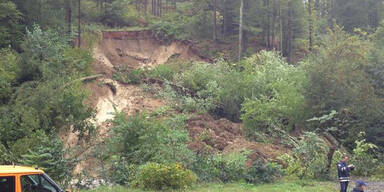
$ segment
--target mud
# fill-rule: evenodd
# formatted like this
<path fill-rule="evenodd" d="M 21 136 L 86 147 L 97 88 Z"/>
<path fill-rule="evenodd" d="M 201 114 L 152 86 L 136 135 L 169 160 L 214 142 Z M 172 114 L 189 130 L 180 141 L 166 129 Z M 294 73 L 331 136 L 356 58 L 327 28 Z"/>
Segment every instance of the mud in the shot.
<path fill-rule="evenodd" d="M 212 117 L 208 115 L 200 115 L 189 119 L 187 123 L 187 128 L 191 141 L 188 147 L 198 153 L 206 152 L 206 151 L 215 153 L 219 152 L 228 153 L 236 151 L 241 151 L 245 149 L 251 151 L 249 164 L 253 160 L 261 158 L 266 159 L 275 159 L 279 156 L 287 152 L 287 149 L 280 146 L 269 143 L 263 143 L 253 142 L 246 140 L 242 131 L 241 124 L 232 122 L 226 119 L 220 119 L 216 120 Z"/>

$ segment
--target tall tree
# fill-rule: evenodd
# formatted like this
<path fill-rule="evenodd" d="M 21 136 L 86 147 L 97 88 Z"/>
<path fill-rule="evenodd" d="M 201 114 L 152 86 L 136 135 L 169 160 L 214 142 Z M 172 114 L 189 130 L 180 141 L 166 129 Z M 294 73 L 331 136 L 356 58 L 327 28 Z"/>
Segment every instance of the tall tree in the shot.
<path fill-rule="evenodd" d="M 78 46 L 80 49 L 81 45 L 81 0 L 78 0 Z"/>
<path fill-rule="evenodd" d="M 242 57 L 243 47 L 243 22 L 244 6 L 244 0 L 241 0 L 240 10 L 239 23 L 239 49 L 238 60 L 240 61 Z"/>
<path fill-rule="evenodd" d="M 213 40 L 216 41 L 217 39 L 217 0 L 213 0 Z"/>
<path fill-rule="evenodd" d="M 313 7 L 312 0 L 308 0 L 308 6 L 307 4 L 308 8 L 307 6 L 308 12 L 308 16 L 309 36 L 308 35 L 309 42 L 309 51 L 311 51 L 312 53 L 313 45 L 313 30 L 314 26 L 313 21 L 313 17 L 312 13 L 313 11 Z"/>
<path fill-rule="evenodd" d="M 66 11 L 67 9 L 66 19 L 68 27 L 67 32 L 69 36 L 72 34 L 72 0 L 66 0 Z"/>

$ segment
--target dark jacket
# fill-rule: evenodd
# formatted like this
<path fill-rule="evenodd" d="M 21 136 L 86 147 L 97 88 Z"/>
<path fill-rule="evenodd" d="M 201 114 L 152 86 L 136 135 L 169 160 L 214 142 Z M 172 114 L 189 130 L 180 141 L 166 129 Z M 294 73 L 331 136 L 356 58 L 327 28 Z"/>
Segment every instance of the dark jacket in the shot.
<path fill-rule="evenodd" d="M 350 192 L 365 192 L 359 188 L 355 188 Z"/>
<path fill-rule="evenodd" d="M 337 164 L 338 172 L 338 177 L 340 182 L 349 182 L 350 180 L 349 175 L 349 171 L 350 171 L 348 167 L 348 164 L 345 162 L 341 161 Z"/>

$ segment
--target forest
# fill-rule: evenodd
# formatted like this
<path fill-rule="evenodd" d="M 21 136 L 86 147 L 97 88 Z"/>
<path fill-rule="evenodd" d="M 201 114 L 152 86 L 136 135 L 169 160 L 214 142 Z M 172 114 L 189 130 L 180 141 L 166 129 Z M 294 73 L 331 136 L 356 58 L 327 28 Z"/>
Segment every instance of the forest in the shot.
<path fill-rule="evenodd" d="M 64 188 L 87 192 L 92 190 L 113 192 L 150 190 L 221 191 L 338 191 L 337 164 L 345 153 L 350 156 L 350 163 L 357 167 L 351 173 L 353 179 L 363 178 L 382 186 L 368 190 L 374 192 L 383 190 L 384 173 L 384 0 L 378 0 L 0 0 L 0 165 L 22 165 L 40 167 Z"/>

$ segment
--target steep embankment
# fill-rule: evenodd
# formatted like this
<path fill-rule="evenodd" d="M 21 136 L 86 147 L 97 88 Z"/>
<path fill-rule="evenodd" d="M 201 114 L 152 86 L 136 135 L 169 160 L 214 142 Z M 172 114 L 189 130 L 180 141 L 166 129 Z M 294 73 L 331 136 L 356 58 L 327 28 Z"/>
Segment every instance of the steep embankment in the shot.
<path fill-rule="evenodd" d="M 85 85 L 90 94 L 88 103 L 97 111 L 93 123 L 99 127 L 98 136 L 93 141 L 89 142 L 79 141 L 76 133 L 68 132 L 63 138 L 67 147 L 79 146 L 75 156 L 80 157 L 82 160 L 77 165 L 74 173 L 78 174 L 85 170 L 95 177 L 99 168 L 103 165 L 99 165 L 91 155 L 94 144 L 103 142 L 112 126 L 109 120 L 113 119 L 116 112 L 125 112 L 128 116 L 141 111 L 151 112 L 158 108 L 166 105 L 166 101 L 156 98 L 152 94 L 144 92 L 140 85 L 130 85 L 124 84 L 112 79 L 112 75 L 118 69 L 122 67 L 134 69 L 144 67 L 154 67 L 157 65 L 166 63 L 169 59 L 190 60 L 203 60 L 194 49 L 192 43 L 185 41 L 176 41 L 166 44 L 153 38 L 150 31 L 141 31 L 127 32 L 120 31 L 116 32 L 103 32 L 101 40 L 94 49 L 94 61 L 92 69 L 95 74 L 104 74 L 103 76 Z M 187 123 L 187 127 L 191 140 L 189 147 L 196 152 L 200 152 L 203 150 L 208 150 L 212 152 L 230 152 L 245 149 L 251 150 L 251 159 L 255 159 L 260 157 L 267 158 L 274 158 L 287 151 L 283 147 L 271 144 L 260 143 L 247 141 L 244 137 L 241 128 L 241 124 L 232 122 L 225 119 L 216 120 L 209 115 L 199 115 L 189 119 Z"/>
<path fill-rule="evenodd" d="M 82 140 L 78 140 L 78 136 L 70 130 L 62 136 L 65 146 L 73 148 L 76 146 L 75 156 L 82 159 L 76 166 L 74 173 L 78 174 L 85 170 L 92 175 L 98 171 L 94 159 L 90 157 L 93 145 L 102 142 L 107 136 L 111 126 L 110 120 L 112 120 L 116 112 L 125 112 L 128 116 L 141 111 L 151 112 L 160 107 L 166 105 L 166 101 L 156 98 L 152 95 L 143 91 L 139 85 L 133 85 L 123 84 L 111 78 L 113 74 L 119 67 L 126 67 L 132 69 L 146 67 L 153 67 L 165 63 L 172 58 L 183 60 L 203 60 L 195 52 L 191 43 L 187 41 L 175 41 L 168 44 L 163 43 L 153 38 L 150 31 L 133 31 L 131 32 L 118 31 L 114 32 L 102 32 L 102 38 L 93 51 L 94 61 L 92 69 L 95 74 L 105 74 L 84 86 L 91 93 L 87 102 L 95 109 L 96 113 L 93 123 L 99 128 L 97 138 L 90 142 L 85 142 Z"/>

